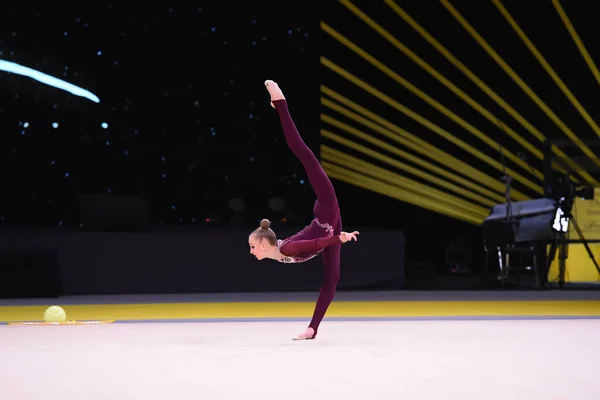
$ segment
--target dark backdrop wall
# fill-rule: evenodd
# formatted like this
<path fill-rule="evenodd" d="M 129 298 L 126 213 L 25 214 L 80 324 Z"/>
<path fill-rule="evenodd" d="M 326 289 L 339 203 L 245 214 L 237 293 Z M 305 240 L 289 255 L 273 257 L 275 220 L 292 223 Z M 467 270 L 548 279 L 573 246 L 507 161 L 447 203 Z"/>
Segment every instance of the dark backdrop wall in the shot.
<path fill-rule="evenodd" d="M 320 157 L 325 147 L 337 149 L 399 175 L 399 170 L 324 138 L 323 129 L 333 130 L 322 114 L 349 121 L 323 104 L 325 85 L 481 172 L 494 186 L 486 204 L 471 200 L 470 210 L 487 210 L 503 193 L 500 145 L 513 156 L 504 159 L 515 188 L 525 198 L 538 198 L 542 161 L 534 150 L 542 145 L 531 126 L 545 138 L 566 139 L 565 153 L 583 167 L 576 174 L 579 179 L 599 179 L 595 165 L 566 131 L 589 143 L 598 137 L 594 127 L 582 117 L 582 108 L 595 116 L 597 83 L 552 3 L 502 2 L 581 104 L 575 107 L 523 42 L 494 2 L 365 1 L 317 3 L 269 1 L 254 2 L 208 1 L 195 4 L 134 6 L 111 2 L 75 6 L 14 4 L 2 6 L 0 16 L 0 59 L 34 69 L 91 91 L 100 98 L 99 104 L 16 73 L 0 72 L 0 171 L 4 189 L 0 201 L 0 226 L 7 228 L 41 226 L 84 230 L 76 196 L 81 194 L 142 195 L 148 203 L 150 228 L 186 226 L 207 229 L 218 226 L 253 229 L 261 217 L 271 218 L 276 229 L 302 227 L 310 220 L 314 198 L 301 166 L 288 149 L 262 83 L 275 78 L 286 92 L 294 119 L 306 141 Z M 407 242 L 406 257 L 409 263 L 429 262 L 439 274 L 448 270 L 447 251 L 452 242 L 472 259 L 471 268 L 479 268 L 481 255 L 479 225 L 433 211 L 421 201 L 405 201 L 393 195 L 414 190 L 409 184 L 383 193 L 339 177 L 334 178 L 347 228 L 389 228 L 403 231 Z M 449 61 L 393 8 L 399 6 L 532 125 L 525 126 Z M 324 57 L 470 146 L 469 151 L 347 79 L 324 64 Z M 563 5 L 592 57 L 599 53 L 588 4 Z M 455 8 L 549 108 L 545 112 L 527 91 L 474 40 L 450 9 Z M 497 118 L 486 118 L 389 40 L 395 38 Z M 371 62 L 332 36 L 325 23 L 372 57 Z M 450 195 L 465 201 L 472 189 L 457 194 L 446 187 L 439 203 L 446 203 Z M 447 114 L 414 91 L 416 87 L 447 109 Z M 440 189 L 430 182 L 405 171 L 400 176 Z M 440 159 L 428 161 L 443 170 L 452 169 Z M 354 121 L 351 126 L 382 137 Z M 399 148 L 423 156 L 416 149 L 395 144 Z M 374 27 L 374 23 L 389 33 L 387 39 Z M 403 77 L 414 89 L 400 83 L 395 74 Z M 388 151 L 386 155 L 397 161 L 406 161 Z M 466 179 L 477 180 L 467 172 L 462 173 Z"/>
<path fill-rule="evenodd" d="M 327 2 L 321 23 L 321 127 L 323 155 L 330 173 L 345 184 L 337 186 L 346 193 L 354 192 L 361 205 L 354 217 L 362 223 L 388 224 L 403 229 L 407 240 L 407 261 L 429 261 L 438 266 L 440 274 L 450 270 L 449 254 L 471 262 L 471 269 L 478 269 L 482 264 L 480 225 L 492 205 L 504 202 L 506 175 L 510 178 L 511 200 L 522 201 L 543 197 L 553 180 L 544 182 L 545 160 L 551 160 L 554 171 L 562 168 L 581 184 L 600 186 L 600 122 L 597 98 L 599 87 L 597 64 L 600 48 L 594 31 L 595 23 L 588 4 L 579 2 L 467 1 L 354 0 Z M 554 144 L 550 159 L 544 157 L 544 144 L 547 139 Z M 447 211 L 433 210 L 439 204 L 447 204 Z M 455 177 L 464 178 L 478 189 L 458 181 Z M 408 133 L 413 136 L 402 142 L 397 138 Z"/>
<path fill-rule="evenodd" d="M 231 2 L 213 1 L 184 6 L 129 6 L 106 2 L 91 6 L 6 6 L 2 13 L 1 58 L 48 73 L 92 92 L 100 98 L 99 104 L 15 74 L 2 73 L 2 171 L 6 193 L 1 202 L 3 225 L 53 225 L 74 223 L 71 208 L 74 196 L 81 193 L 144 194 L 150 203 L 152 224 L 203 224 L 206 219 L 227 223 L 233 215 L 227 201 L 238 196 L 248 202 L 244 218 L 253 221 L 268 213 L 267 201 L 271 196 L 284 195 L 292 202 L 287 208 L 291 219 L 305 218 L 311 196 L 308 186 L 299 183 L 305 177 L 296 160 L 291 158 L 262 82 L 266 79 L 277 79 L 286 90 L 294 116 L 308 143 L 318 148 L 318 10 L 284 2 L 263 2 L 258 6 Z"/>

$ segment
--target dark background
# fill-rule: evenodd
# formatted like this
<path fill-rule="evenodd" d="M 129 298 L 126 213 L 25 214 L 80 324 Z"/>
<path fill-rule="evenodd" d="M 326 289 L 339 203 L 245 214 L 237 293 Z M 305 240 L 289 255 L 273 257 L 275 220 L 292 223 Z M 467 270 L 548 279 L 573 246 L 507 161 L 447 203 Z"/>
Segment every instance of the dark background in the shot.
<path fill-rule="evenodd" d="M 102 100 L 98 104 L 22 76 L 0 71 L 0 172 L 3 186 L 0 198 L 0 225 L 4 228 L 43 227 L 85 231 L 77 201 L 78 194 L 142 195 L 148 201 L 150 230 L 162 227 L 208 229 L 231 227 L 252 231 L 262 217 L 272 219 L 274 229 L 293 230 L 310 222 L 314 197 L 301 166 L 286 146 L 275 111 L 270 107 L 263 81 L 272 78 L 281 84 L 300 133 L 318 156 L 320 143 L 320 84 L 345 87 L 345 94 L 371 106 L 375 111 L 499 180 L 502 174 L 344 82 L 319 65 L 323 54 L 414 110 L 500 161 L 500 154 L 332 40 L 319 27 L 320 20 L 327 22 L 402 76 L 540 170 L 542 164 L 335 1 L 316 3 L 288 1 L 235 2 L 231 1 L 202 1 L 194 3 L 121 4 L 117 2 L 40 4 L 9 2 L 0 7 L 0 58 L 30 67 L 90 90 Z M 482 269 L 481 228 L 335 180 L 346 229 L 385 228 L 402 231 L 406 239 L 406 270 L 424 265 L 439 275 L 449 274 L 448 246 L 460 243 L 459 257 L 471 260 L 467 268 L 474 273 Z M 396 2 L 550 139 L 567 137 L 479 46 L 437 0 Z M 537 93 L 582 140 L 599 139 L 533 57 L 491 2 L 462 1 L 452 3 Z M 502 2 L 593 117 L 597 114 L 598 86 L 550 2 L 513 1 Z M 431 47 L 381 1 L 353 2 L 429 63 L 518 132 L 528 135 L 518 124 Z M 595 33 L 596 22 L 588 2 L 571 2 L 563 5 L 593 57 L 600 52 Z M 276 212 L 268 206 L 274 196 L 285 200 L 285 209 Z M 245 203 L 245 209 L 234 213 L 229 200 L 240 197 Z M 528 170 L 508 163 L 510 167 L 533 179 Z M 534 194 L 515 181 L 514 186 L 533 198 Z M 578 158 L 583 154 L 575 147 L 568 152 Z"/>
<path fill-rule="evenodd" d="M 72 196 L 81 193 L 145 194 L 150 202 L 152 224 L 195 224 L 213 216 L 226 223 L 229 218 L 229 198 L 242 195 L 252 208 L 253 220 L 264 214 L 269 191 L 299 198 L 289 211 L 305 213 L 308 187 L 299 187 L 298 178 L 289 186 L 286 177 L 301 173 L 295 160 L 289 157 L 263 84 L 265 79 L 279 79 L 295 102 L 294 115 L 309 142 L 317 139 L 318 41 L 318 11 L 273 1 L 254 8 L 231 2 L 200 2 L 198 6 L 131 6 L 111 5 L 47 7 L 15 6 L 2 13 L 2 57 L 61 78 L 93 92 L 102 100 L 99 105 L 27 78 L 2 73 L 2 144 L 3 176 L 9 196 L 2 199 L 3 224 L 54 225 L 71 221 Z M 21 121 L 30 123 L 22 136 Z M 51 129 L 54 121 L 60 122 L 59 129 Z M 100 127 L 105 121 L 109 129 Z"/>

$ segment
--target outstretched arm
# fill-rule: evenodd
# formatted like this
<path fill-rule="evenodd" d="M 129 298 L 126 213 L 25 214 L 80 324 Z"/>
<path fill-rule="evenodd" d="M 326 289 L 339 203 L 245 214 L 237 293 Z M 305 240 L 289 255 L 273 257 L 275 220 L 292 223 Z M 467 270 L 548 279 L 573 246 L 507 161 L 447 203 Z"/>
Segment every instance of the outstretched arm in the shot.
<path fill-rule="evenodd" d="M 287 256 L 293 256 L 297 255 L 301 253 L 313 253 L 321 250 L 327 247 L 338 245 L 342 243 L 339 235 L 329 237 L 325 238 L 311 239 L 307 240 L 293 240 L 288 242 L 281 246 L 279 250 L 283 254 Z"/>
<path fill-rule="evenodd" d="M 353 233 L 342 232 L 338 235 L 335 235 L 330 237 L 314 239 L 289 241 L 280 247 L 280 252 L 287 256 L 294 256 L 301 253 L 313 253 L 328 247 L 341 244 L 351 240 L 357 240 L 358 231 L 351 232 Z"/>
<path fill-rule="evenodd" d="M 279 115 L 285 138 L 288 145 L 293 152 L 303 165 L 311 185 L 320 203 L 327 205 L 333 205 L 337 203 L 337 198 L 332 184 L 313 152 L 307 146 L 301 137 L 292 119 L 285 99 L 281 91 L 275 82 L 271 81 L 265 82 L 271 95 L 272 103 Z"/>

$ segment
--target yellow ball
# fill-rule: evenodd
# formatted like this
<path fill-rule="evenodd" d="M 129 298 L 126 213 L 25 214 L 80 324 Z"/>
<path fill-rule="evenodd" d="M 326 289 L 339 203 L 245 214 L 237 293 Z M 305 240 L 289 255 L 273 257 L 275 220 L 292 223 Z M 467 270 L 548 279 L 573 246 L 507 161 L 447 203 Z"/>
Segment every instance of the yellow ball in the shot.
<path fill-rule="evenodd" d="M 64 310 L 59 306 L 52 306 L 48 308 L 47 308 L 44 314 L 44 321 L 48 323 L 62 323 L 66 321 L 66 314 Z"/>

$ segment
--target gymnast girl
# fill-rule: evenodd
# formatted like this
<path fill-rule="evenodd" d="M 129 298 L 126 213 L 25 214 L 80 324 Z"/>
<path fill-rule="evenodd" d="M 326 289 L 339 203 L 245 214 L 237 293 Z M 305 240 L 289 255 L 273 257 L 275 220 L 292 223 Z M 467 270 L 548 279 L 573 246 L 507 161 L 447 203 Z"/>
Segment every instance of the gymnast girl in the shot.
<path fill-rule="evenodd" d="M 265 84 L 270 96 L 270 104 L 278 112 L 286 141 L 289 147 L 305 168 L 308 178 L 317 198 L 313 210 L 314 218 L 309 225 L 299 232 L 283 240 L 279 239 L 270 227 L 270 220 L 262 219 L 259 227 L 250 234 L 249 239 L 250 253 L 260 260 L 271 259 L 284 263 L 302 263 L 322 253 L 324 263 L 324 277 L 311 322 L 304 332 L 293 338 L 295 340 L 309 340 L 315 338 L 320 324 L 334 296 L 340 276 L 340 256 L 341 244 L 357 239 L 358 231 L 350 233 L 342 232 L 342 223 L 337 198 L 332 184 L 313 152 L 305 144 L 295 126 L 287 106 L 287 101 L 277 83 L 268 79 Z"/>

